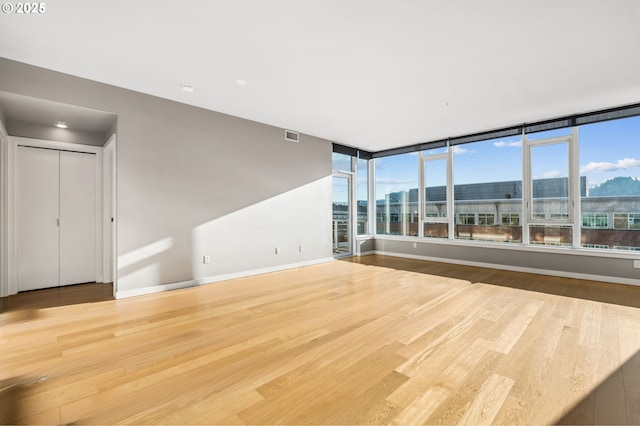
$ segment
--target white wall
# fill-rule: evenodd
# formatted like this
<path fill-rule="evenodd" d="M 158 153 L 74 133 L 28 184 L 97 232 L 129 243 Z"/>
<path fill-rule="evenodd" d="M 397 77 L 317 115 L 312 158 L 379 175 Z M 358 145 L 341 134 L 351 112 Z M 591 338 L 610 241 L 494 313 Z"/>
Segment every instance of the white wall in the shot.
<path fill-rule="evenodd" d="M 323 260 L 331 257 L 331 145 L 329 141 L 302 134 L 299 143 L 285 142 L 283 129 L 269 126 L 0 58 L 0 90 L 110 112 L 117 114 L 117 200 L 118 292 L 129 296 L 171 283 L 189 283 L 210 277 Z M 211 255 L 211 263 L 205 266 L 201 261 L 204 254 Z M 282 248 L 280 255 L 275 255 L 276 245 Z M 301 242 L 305 251 L 294 250 Z"/>
<path fill-rule="evenodd" d="M 7 207 L 7 190 L 8 168 L 8 137 L 3 123 L 0 119 L 0 297 L 4 297 L 8 295 L 7 281 L 8 275 L 7 267 L 8 261 L 8 250 Z"/>

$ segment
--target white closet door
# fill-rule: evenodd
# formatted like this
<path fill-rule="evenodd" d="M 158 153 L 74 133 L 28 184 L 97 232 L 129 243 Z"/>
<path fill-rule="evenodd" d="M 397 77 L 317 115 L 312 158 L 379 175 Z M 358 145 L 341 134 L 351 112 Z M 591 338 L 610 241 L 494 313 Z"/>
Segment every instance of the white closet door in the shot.
<path fill-rule="evenodd" d="M 17 204 L 18 226 L 17 232 L 18 290 L 23 291 L 49 287 L 55 287 L 59 285 L 59 230 L 57 223 L 59 215 L 59 151 L 41 149 L 25 147 L 17 147 Z"/>
<path fill-rule="evenodd" d="M 91 154 L 62 151 L 60 155 L 60 285 L 83 283 L 96 281 L 96 183 L 96 155 Z"/>

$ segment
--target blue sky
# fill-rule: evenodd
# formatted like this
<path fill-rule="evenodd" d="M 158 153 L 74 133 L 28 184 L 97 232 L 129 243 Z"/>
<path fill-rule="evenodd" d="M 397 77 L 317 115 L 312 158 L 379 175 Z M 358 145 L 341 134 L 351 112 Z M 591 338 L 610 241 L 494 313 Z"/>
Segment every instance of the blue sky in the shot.
<path fill-rule="evenodd" d="M 640 117 L 634 117 L 581 126 L 579 130 L 579 162 L 582 176 L 586 176 L 591 187 L 618 176 L 640 178 Z M 522 173 L 522 152 L 520 136 L 454 146 L 454 183 L 458 184 L 520 180 Z M 419 153 L 401 155 L 381 158 L 376 160 L 376 199 L 383 199 L 385 193 L 418 188 Z M 533 169 L 534 178 L 567 176 L 566 150 L 564 145 L 553 145 L 549 147 L 537 147 L 533 157 L 535 162 Z M 440 166 L 440 162 L 430 162 L 434 185 L 445 185 L 444 169 Z M 570 129 L 560 129 L 555 131 L 535 133 L 528 136 L 532 140 L 570 134 Z M 358 178 L 359 199 L 364 198 L 359 194 L 366 194 L 366 177 L 361 173 Z M 346 185 L 336 191 L 341 193 L 346 202 Z M 349 163 L 345 161 L 338 168 L 349 169 Z"/>
<path fill-rule="evenodd" d="M 587 176 L 590 187 L 617 176 L 640 177 L 640 117 L 631 118 L 581 126 L 579 130 L 581 175 Z M 456 146 L 454 158 L 454 184 L 474 183 L 513 180 L 521 179 L 522 169 L 521 162 L 522 152 L 520 135 L 510 138 L 506 138 Z M 414 153 L 399 156 L 387 157 L 376 160 L 376 179 L 377 183 L 376 198 L 385 193 L 414 188 L 418 187 L 418 154 Z M 567 157 L 565 145 L 552 145 L 535 148 L 533 156 L 534 164 L 532 172 L 535 178 L 566 176 L 567 170 Z M 539 139 L 568 134 L 571 129 L 560 130 L 529 135 L 530 139 Z M 444 185 L 444 180 L 438 182 L 434 180 L 434 185 Z M 435 170 L 434 175 L 445 175 Z"/>

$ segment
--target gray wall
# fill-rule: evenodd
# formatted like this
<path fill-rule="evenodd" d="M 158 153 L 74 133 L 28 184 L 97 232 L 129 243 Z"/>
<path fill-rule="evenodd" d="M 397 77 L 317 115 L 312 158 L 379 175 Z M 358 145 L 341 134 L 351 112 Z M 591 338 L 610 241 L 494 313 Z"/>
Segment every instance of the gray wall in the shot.
<path fill-rule="evenodd" d="M 503 265 L 507 267 L 526 268 L 547 271 L 557 271 L 559 276 L 564 273 L 571 274 L 585 274 L 599 276 L 610 277 L 611 281 L 640 280 L 640 269 L 633 269 L 633 259 L 626 259 L 564 253 L 560 249 L 547 252 L 540 252 L 528 250 L 519 250 L 515 247 L 508 248 L 499 248 L 477 247 L 455 244 L 419 242 L 413 247 L 414 241 L 406 241 L 375 238 L 375 251 L 435 258 L 454 262 L 473 262 L 494 265 Z"/>
<path fill-rule="evenodd" d="M 61 129 L 51 126 L 47 126 L 16 120 L 8 120 L 6 123 L 7 130 L 9 135 L 14 136 L 63 142 L 73 143 L 96 146 L 103 146 L 105 141 L 105 136 L 103 133 L 68 129 Z"/>
<path fill-rule="evenodd" d="M 357 243 L 356 254 L 360 255 L 361 254 L 366 254 L 375 251 L 375 237 L 371 236 L 367 237 L 357 237 Z"/>
<path fill-rule="evenodd" d="M 158 285 L 316 260 L 331 256 L 331 142 L 302 134 L 298 144 L 286 142 L 281 129 L 4 59 L 0 59 L 0 90 L 113 113 L 117 114 L 117 239 L 119 291 L 128 291 Z M 202 264 L 202 255 L 211 255 L 211 264 Z M 274 254 L 277 246 L 281 254 Z"/>

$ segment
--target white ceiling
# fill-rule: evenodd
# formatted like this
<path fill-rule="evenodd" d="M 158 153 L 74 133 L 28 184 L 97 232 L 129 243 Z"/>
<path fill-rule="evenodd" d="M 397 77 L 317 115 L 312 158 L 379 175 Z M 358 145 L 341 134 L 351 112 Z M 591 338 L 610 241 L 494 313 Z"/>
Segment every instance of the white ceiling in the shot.
<path fill-rule="evenodd" d="M 373 151 L 456 136 L 570 114 L 640 102 L 640 0 L 387 0 L 194 0 L 179 2 L 151 0 L 122 1 L 104 0 L 59 0 L 46 3 L 46 13 L 39 15 L 0 14 L 0 56 L 324 138 Z M 180 89 L 182 83 L 192 84 L 197 90 L 189 95 Z M 234 84 L 237 78 L 249 82 L 245 87 Z"/>

